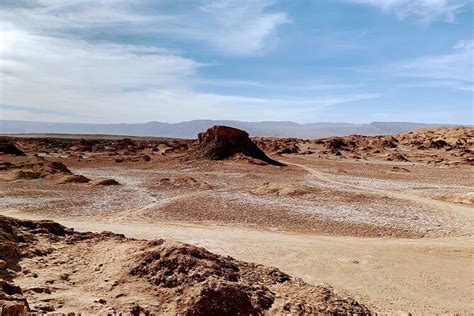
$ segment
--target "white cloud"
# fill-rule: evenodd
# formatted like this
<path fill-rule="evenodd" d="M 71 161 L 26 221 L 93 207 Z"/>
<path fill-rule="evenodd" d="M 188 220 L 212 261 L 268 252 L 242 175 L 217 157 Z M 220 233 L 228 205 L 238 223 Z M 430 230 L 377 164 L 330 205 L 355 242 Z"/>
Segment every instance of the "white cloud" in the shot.
<path fill-rule="evenodd" d="M 47 121 L 51 120 L 85 122 L 140 122 L 153 120 L 168 121 L 178 121 L 198 118 L 257 119 L 285 119 L 289 117 L 304 120 L 306 116 L 297 113 L 343 103 L 379 97 L 377 94 L 343 93 L 337 97 L 327 96 L 316 98 L 279 98 L 249 97 L 234 95 L 225 95 L 196 91 L 193 85 L 200 80 L 198 72 L 203 65 L 191 59 L 163 53 L 159 48 L 141 47 L 129 45 L 105 44 L 92 44 L 84 41 L 33 34 L 3 25 L 1 29 L 0 64 L 1 81 L 0 86 L 0 104 L 10 105 L 7 109 L 2 109 L 1 116 L 5 119 L 30 119 Z"/>
<path fill-rule="evenodd" d="M 345 1 L 367 5 L 375 7 L 386 13 L 390 13 L 394 14 L 401 19 L 413 18 L 419 20 L 424 23 L 428 23 L 439 20 L 447 22 L 454 22 L 456 15 L 461 12 L 464 7 L 471 4 L 469 0 L 345 0 Z"/>
<path fill-rule="evenodd" d="M 211 82 L 200 76 L 200 69 L 208 66 L 163 47 L 130 45 L 103 41 L 87 41 L 81 34 L 92 34 L 99 30 L 112 37 L 117 31 L 134 29 L 176 36 L 188 42 L 196 40 L 224 54 L 241 55 L 259 54 L 270 46 L 279 26 L 290 21 L 285 13 L 272 11 L 273 1 L 215 1 L 202 5 L 191 12 L 182 12 L 176 15 L 137 13 L 132 7 L 132 3 L 148 1 L 140 0 L 134 2 L 118 0 L 81 0 L 59 1 L 49 0 L 5 1 L 0 16 L 0 99 L 0 115 L 2 119 L 23 119 L 49 121 L 108 122 L 178 121 L 201 118 L 254 120 L 308 120 L 308 112 L 343 103 L 378 98 L 379 94 L 358 92 L 353 86 L 319 82 L 310 84 L 298 83 L 297 87 L 279 86 L 248 80 L 223 80 Z M 199 87 L 212 84 L 223 87 L 250 86 L 256 89 L 276 89 L 282 94 L 256 97 L 203 92 Z M 289 99 L 284 95 L 303 92 L 318 91 L 318 98 L 306 95 Z"/>
<path fill-rule="evenodd" d="M 159 34 L 181 40 L 200 43 L 211 49 L 223 54 L 234 55 L 250 55 L 259 54 L 275 43 L 277 31 L 280 26 L 291 21 L 286 13 L 269 11 L 275 1 L 267 0 L 254 1 L 250 0 L 220 0 L 212 1 L 200 6 L 190 1 L 186 7 L 170 14 L 160 13 L 160 2 L 151 2 L 147 0 L 126 1 L 122 0 L 72 0 L 66 1 L 38 0 L 36 1 L 25 1 L 22 6 L 17 3 L 7 4 L 0 12 L 0 18 L 4 21 L 8 21 L 34 32 L 59 35 L 65 33 L 69 35 L 105 27 L 115 27 L 113 31 L 118 33 Z M 135 9 L 137 4 L 157 6 L 152 12 L 140 12 Z"/>

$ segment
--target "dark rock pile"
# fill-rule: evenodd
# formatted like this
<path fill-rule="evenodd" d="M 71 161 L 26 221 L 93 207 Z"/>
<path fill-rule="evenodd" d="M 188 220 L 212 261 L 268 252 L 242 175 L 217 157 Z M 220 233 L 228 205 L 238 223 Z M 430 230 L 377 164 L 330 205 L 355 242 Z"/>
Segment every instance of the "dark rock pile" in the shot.
<path fill-rule="evenodd" d="M 16 146 L 11 142 L 5 139 L 0 139 L 0 155 L 8 155 L 21 156 L 25 156 L 25 153 Z"/>

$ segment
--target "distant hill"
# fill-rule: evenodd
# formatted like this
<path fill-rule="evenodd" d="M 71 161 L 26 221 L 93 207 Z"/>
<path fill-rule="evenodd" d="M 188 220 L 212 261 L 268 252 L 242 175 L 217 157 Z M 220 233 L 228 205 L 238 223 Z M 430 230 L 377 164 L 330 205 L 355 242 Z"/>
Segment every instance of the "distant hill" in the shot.
<path fill-rule="evenodd" d="M 247 122 L 220 120 L 196 120 L 177 123 L 166 123 L 154 121 L 146 123 L 128 124 L 123 123 L 117 124 L 62 123 L 7 120 L 0 120 L 0 134 L 38 133 L 86 134 L 126 135 L 131 136 L 153 136 L 183 138 L 196 138 L 197 133 L 205 130 L 214 125 L 225 125 L 242 129 L 246 131 L 252 136 L 274 136 L 283 137 L 316 138 L 328 136 L 342 136 L 354 134 L 367 135 L 380 135 L 396 133 L 421 128 L 429 128 L 445 126 L 449 124 L 433 124 L 398 122 L 374 122 L 367 124 L 335 123 L 319 123 L 299 124 L 294 122 L 284 121 Z"/>

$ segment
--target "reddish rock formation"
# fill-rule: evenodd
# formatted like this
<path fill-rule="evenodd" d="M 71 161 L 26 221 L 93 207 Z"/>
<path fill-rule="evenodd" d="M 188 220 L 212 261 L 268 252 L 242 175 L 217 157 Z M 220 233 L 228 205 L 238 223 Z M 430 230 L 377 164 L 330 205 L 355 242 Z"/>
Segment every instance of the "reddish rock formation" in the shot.
<path fill-rule="evenodd" d="M 280 166 L 285 165 L 268 157 L 249 137 L 247 132 L 235 128 L 224 126 L 213 126 L 205 132 L 198 134 L 199 145 L 185 158 L 188 160 L 200 160 L 204 159 L 213 160 L 222 160 L 230 158 L 237 154 L 242 154 L 246 156 L 261 160 L 269 164 Z"/>

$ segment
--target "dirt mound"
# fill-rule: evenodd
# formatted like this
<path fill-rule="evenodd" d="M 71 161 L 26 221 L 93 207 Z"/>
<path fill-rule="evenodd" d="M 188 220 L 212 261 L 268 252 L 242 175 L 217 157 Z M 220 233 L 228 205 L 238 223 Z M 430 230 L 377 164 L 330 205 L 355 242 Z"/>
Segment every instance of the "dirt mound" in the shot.
<path fill-rule="evenodd" d="M 311 189 L 305 186 L 300 186 L 288 184 L 272 183 L 265 183 L 265 184 L 251 191 L 254 195 L 267 195 L 290 196 L 298 196 L 310 193 Z"/>
<path fill-rule="evenodd" d="M 181 293 L 182 297 L 178 302 L 177 310 L 184 315 L 260 315 L 270 310 L 272 314 L 280 314 L 290 310 L 292 305 L 299 308 L 305 305 L 307 310 L 315 313 L 348 312 L 368 312 L 365 307 L 354 301 L 350 300 L 338 299 L 334 293 L 326 288 L 310 286 L 299 280 L 294 280 L 288 275 L 275 268 L 270 268 L 255 264 L 238 261 L 230 257 L 223 257 L 209 252 L 205 249 L 185 244 L 171 243 L 161 240 L 148 243 L 135 258 L 133 266 L 129 272 L 131 276 L 144 278 L 155 288 L 172 289 L 177 293 Z M 299 292 L 304 289 L 309 290 L 306 297 L 299 296 Z M 285 295 L 278 293 L 281 287 L 286 287 Z M 287 295 L 293 295 L 293 299 L 288 299 Z"/>
<path fill-rule="evenodd" d="M 182 243 L 157 240 L 149 242 L 130 239 L 111 233 L 79 233 L 50 221 L 29 221 L 0 216 L 0 277 L 0 306 L 10 306 L 2 312 L 27 311 L 39 313 L 57 311 L 62 313 L 115 314 L 127 312 L 133 314 L 228 315 L 298 314 L 305 313 L 343 314 L 370 313 L 366 307 L 349 298 L 342 298 L 326 287 L 309 285 L 298 279 L 293 278 L 277 269 L 220 256 L 198 247 Z M 19 280 L 22 288 L 11 282 Z"/>
<path fill-rule="evenodd" d="M 17 147 L 11 142 L 5 139 L 0 139 L 0 155 L 8 155 L 21 156 L 25 156 L 25 153 Z"/>
<path fill-rule="evenodd" d="M 120 184 L 117 180 L 113 179 L 102 178 L 98 179 L 97 179 L 91 182 L 90 184 L 96 186 L 111 186 L 120 185 Z"/>
<path fill-rule="evenodd" d="M 228 159 L 239 153 L 252 158 L 260 160 L 272 165 L 283 166 L 283 164 L 268 157 L 249 137 L 247 132 L 235 128 L 224 126 L 213 126 L 206 131 L 198 134 L 199 145 L 187 155 L 186 160 L 221 160 Z"/>
<path fill-rule="evenodd" d="M 11 172 L 7 177 L 8 180 L 23 180 L 36 179 L 50 177 L 54 175 L 72 175 L 72 173 L 63 163 L 55 161 L 41 160 L 34 161 L 24 162 L 14 164 L 12 163 L 8 164 L 8 168 L 6 170 Z"/>
<path fill-rule="evenodd" d="M 163 239 L 148 243 L 143 249 L 144 253 L 140 253 L 137 257 L 136 265 L 129 273 L 134 276 L 146 277 L 151 284 L 159 286 L 169 288 L 200 283 L 212 276 L 214 276 L 226 281 L 237 281 L 239 268 L 235 263 L 230 260 L 211 253 L 204 249 L 182 244 L 166 243 Z"/>
<path fill-rule="evenodd" d="M 145 278 L 154 286 L 160 288 L 172 288 L 183 293 L 185 303 L 177 308 L 185 315 L 253 315 L 261 314 L 273 304 L 273 298 L 269 289 L 255 284 L 254 289 L 248 284 L 238 282 L 240 278 L 240 268 L 234 260 L 213 254 L 204 249 L 182 244 L 165 243 L 164 241 L 157 241 L 149 244 L 142 250 L 146 251 L 137 256 L 136 266 L 130 271 L 130 275 Z"/>
<path fill-rule="evenodd" d="M 82 175 L 73 174 L 66 165 L 60 162 L 41 159 L 38 160 L 16 163 L 5 162 L 0 165 L 0 169 L 7 171 L 7 172 L 3 179 L 8 181 L 23 180 L 46 179 L 54 182 L 58 184 L 75 183 L 87 183 L 91 180 Z"/>

